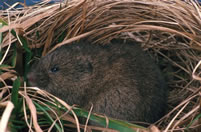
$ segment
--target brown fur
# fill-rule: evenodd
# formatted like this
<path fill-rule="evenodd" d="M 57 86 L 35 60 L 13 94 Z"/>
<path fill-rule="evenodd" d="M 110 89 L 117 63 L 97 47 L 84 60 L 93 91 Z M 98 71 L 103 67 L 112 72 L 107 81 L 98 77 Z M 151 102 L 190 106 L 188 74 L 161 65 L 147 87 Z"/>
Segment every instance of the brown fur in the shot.
<path fill-rule="evenodd" d="M 88 109 L 91 105 L 92 102 L 94 106 L 93 112 L 105 114 L 110 117 L 116 118 L 129 121 L 143 121 L 152 123 L 159 119 L 163 115 L 166 108 L 166 99 L 167 91 L 165 82 L 158 68 L 150 57 L 143 51 L 139 45 L 129 42 L 124 43 L 116 41 L 116 42 L 104 46 L 96 44 L 82 43 L 83 42 L 63 46 L 57 49 L 53 52 L 42 58 L 37 65 L 38 66 L 32 68 L 32 71 L 29 75 L 32 84 L 44 89 L 66 101 L 69 104 L 76 104 L 84 108 Z"/>

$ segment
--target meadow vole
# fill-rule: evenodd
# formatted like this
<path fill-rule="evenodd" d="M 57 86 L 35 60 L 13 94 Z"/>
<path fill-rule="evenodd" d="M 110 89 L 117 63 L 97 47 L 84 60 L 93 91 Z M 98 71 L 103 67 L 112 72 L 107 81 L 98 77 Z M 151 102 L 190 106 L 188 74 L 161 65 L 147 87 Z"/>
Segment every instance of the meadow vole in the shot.
<path fill-rule="evenodd" d="M 62 99 L 71 105 L 76 104 L 82 108 L 89 109 L 92 103 L 94 107 L 93 112 L 106 115 L 113 118 L 130 121 L 140 121 L 152 123 L 159 119 L 163 115 L 166 108 L 167 86 L 159 69 L 149 55 L 144 52 L 141 48 L 140 45 L 133 42 L 125 42 L 116 40 L 111 43 L 106 45 L 92 44 L 85 42 L 80 42 L 60 47 L 54 51 L 41 58 L 39 62 L 32 69 L 28 76 L 31 84 L 45 90 Z"/>

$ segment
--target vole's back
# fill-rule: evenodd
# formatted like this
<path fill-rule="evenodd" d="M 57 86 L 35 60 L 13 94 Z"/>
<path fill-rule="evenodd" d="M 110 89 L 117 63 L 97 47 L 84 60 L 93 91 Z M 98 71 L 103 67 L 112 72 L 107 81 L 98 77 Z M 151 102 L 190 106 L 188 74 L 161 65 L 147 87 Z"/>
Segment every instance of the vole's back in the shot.
<path fill-rule="evenodd" d="M 87 109 L 91 106 L 91 102 L 94 106 L 94 112 L 104 114 L 110 117 L 131 121 L 145 121 L 151 123 L 159 119 L 164 113 L 166 102 L 166 86 L 160 71 L 151 58 L 147 54 L 143 52 L 140 46 L 129 42 L 125 43 L 113 42 L 115 43 L 103 46 L 94 44 L 80 43 L 64 46 L 56 50 L 40 60 L 37 66 L 32 73 L 32 78 L 35 78 L 35 84 L 40 87 L 63 99 L 70 104 L 77 104 Z M 39 80 L 42 78 L 42 82 Z"/>

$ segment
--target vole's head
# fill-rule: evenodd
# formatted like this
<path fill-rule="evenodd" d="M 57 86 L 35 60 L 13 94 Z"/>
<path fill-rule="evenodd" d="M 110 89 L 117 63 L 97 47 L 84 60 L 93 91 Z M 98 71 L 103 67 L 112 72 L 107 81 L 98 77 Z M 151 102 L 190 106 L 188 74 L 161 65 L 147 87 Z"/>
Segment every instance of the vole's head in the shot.
<path fill-rule="evenodd" d="M 83 48 L 81 51 L 81 47 L 84 48 L 84 44 L 77 45 L 71 44 L 73 45 L 69 45 L 63 46 L 48 54 L 46 56 L 41 58 L 40 61 L 33 65 L 31 69 L 31 71 L 28 76 L 29 81 L 32 86 L 36 86 L 40 88 L 44 89 L 50 92 L 54 92 L 55 90 L 62 89 L 62 87 L 68 88 L 73 88 L 82 83 L 82 85 L 90 80 L 92 72 L 93 72 L 93 65 L 91 61 L 91 55 L 86 52 L 83 53 Z"/>

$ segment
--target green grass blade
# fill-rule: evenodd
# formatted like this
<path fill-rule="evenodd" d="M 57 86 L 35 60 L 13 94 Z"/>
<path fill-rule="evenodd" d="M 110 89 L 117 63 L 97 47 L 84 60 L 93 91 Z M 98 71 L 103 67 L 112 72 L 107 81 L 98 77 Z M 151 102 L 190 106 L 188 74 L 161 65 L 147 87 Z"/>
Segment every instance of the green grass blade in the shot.
<path fill-rule="evenodd" d="M 19 100 L 18 102 L 18 93 L 20 85 L 20 79 L 18 78 L 14 81 L 11 95 L 11 100 L 15 107 L 14 110 L 14 114 L 16 112 L 16 108 L 18 107 Z"/>
<path fill-rule="evenodd" d="M 109 124 L 108 128 L 110 128 L 121 131 L 130 132 L 136 132 L 134 131 L 138 129 L 137 128 L 145 130 L 147 130 L 147 129 L 138 125 L 132 124 L 124 121 L 109 119 Z M 92 121 L 94 121 L 100 125 L 104 126 L 105 128 L 106 126 L 106 119 L 102 117 L 91 114 L 90 119 Z M 75 113 L 79 116 L 87 118 L 88 116 L 88 112 L 84 110 L 78 108 L 74 108 L 76 109 L 73 109 Z"/>
<path fill-rule="evenodd" d="M 52 117 L 51 117 L 47 111 L 47 109 L 46 108 L 48 107 L 43 108 L 45 106 L 42 106 L 37 103 L 33 101 L 33 102 L 38 109 L 43 111 L 45 116 L 49 119 L 47 120 L 50 120 L 52 124 L 54 121 Z M 55 125 L 56 129 L 60 132 L 62 132 L 62 127 L 61 129 L 59 125 L 58 124 L 58 123 L 53 124 Z"/>
<path fill-rule="evenodd" d="M 200 114 L 195 117 L 197 118 L 195 118 L 188 124 L 186 128 L 187 130 L 191 127 L 194 122 L 199 120 L 201 118 L 201 114 Z"/>

